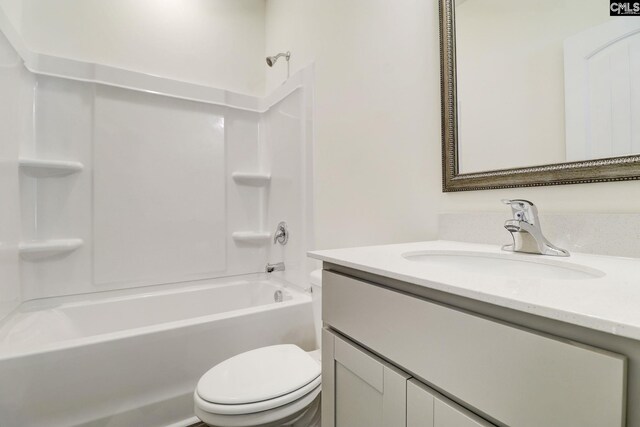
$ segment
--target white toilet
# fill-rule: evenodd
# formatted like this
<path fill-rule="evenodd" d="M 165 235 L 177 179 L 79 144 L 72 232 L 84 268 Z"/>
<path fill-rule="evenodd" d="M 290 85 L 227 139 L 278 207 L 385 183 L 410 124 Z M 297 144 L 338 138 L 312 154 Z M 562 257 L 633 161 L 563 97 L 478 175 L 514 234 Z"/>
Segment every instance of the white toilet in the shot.
<path fill-rule="evenodd" d="M 302 427 L 320 427 L 320 407 L 321 373 L 320 350 L 306 352 L 297 346 L 288 344 L 260 348 L 237 355 L 220 363 L 205 373 L 198 383 L 194 395 L 195 415 L 211 427 L 277 427 L 281 426 Z M 318 340 L 320 335 L 321 271 L 312 272 L 311 280 L 314 318 Z"/>

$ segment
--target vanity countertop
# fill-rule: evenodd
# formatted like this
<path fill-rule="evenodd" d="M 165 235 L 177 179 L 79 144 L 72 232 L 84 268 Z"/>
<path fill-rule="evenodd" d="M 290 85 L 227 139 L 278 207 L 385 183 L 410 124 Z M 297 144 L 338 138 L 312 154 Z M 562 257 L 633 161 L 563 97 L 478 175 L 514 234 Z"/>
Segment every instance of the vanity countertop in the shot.
<path fill-rule="evenodd" d="M 308 252 L 310 257 L 326 262 L 418 285 L 456 295 L 624 337 L 640 340 L 640 259 L 573 253 L 567 258 L 503 252 L 499 246 L 446 241 L 428 241 L 423 242 L 317 251 Z M 403 254 L 423 251 L 469 254 L 515 260 L 536 263 L 542 262 L 560 266 L 583 266 L 586 270 L 594 269 L 604 273 L 596 277 L 573 280 L 559 280 L 547 277 L 535 277 L 520 275 L 494 268 L 487 268 L 485 272 L 466 270 L 462 262 L 459 268 L 431 268 L 427 265 L 404 258 Z"/>

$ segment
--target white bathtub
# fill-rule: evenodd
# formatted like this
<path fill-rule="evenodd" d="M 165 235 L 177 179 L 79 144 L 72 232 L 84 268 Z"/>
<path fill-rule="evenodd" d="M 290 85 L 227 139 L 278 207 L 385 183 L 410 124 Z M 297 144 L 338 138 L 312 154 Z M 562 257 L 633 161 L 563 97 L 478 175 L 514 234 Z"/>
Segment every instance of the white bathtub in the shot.
<path fill-rule="evenodd" d="M 262 346 L 280 343 L 294 343 L 309 351 L 315 346 L 311 296 L 289 286 L 255 275 L 191 285 L 172 285 L 159 288 L 43 300 L 27 303 L 0 325 L 0 427 L 58 426 L 153 427 L 188 424 L 193 421 L 192 392 L 200 376 L 215 364 L 237 353 Z M 274 302 L 275 291 L 283 291 L 283 302 Z"/>

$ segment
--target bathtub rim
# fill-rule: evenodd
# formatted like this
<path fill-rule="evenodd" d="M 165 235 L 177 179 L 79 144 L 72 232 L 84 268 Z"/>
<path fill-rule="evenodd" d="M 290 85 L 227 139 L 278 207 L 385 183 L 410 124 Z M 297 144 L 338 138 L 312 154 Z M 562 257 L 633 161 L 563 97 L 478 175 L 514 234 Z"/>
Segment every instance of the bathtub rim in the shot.
<path fill-rule="evenodd" d="M 307 292 L 306 288 L 287 281 L 278 276 L 261 273 L 252 273 L 222 277 L 148 285 L 119 289 L 111 289 L 95 292 L 64 295 L 31 299 L 22 301 L 20 305 L 0 319 L 0 329 L 5 324 L 6 319 L 19 312 L 28 312 L 57 307 L 64 304 L 70 306 L 75 303 L 86 304 L 113 299 L 125 299 L 129 297 L 141 297 L 149 294 L 153 295 L 163 293 L 176 293 L 192 288 L 230 285 L 237 282 L 266 282 L 277 283 L 288 289 L 303 293 Z"/>
<path fill-rule="evenodd" d="M 20 346 L 15 350 L 0 350 L 0 362 L 18 358 L 34 356 L 108 342 L 123 340 L 138 336 L 152 335 L 172 330 L 177 330 L 211 322 L 234 318 L 277 310 L 304 304 L 311 304 L 312 300 L 310 294 L 299 287 L 291 284 L 280 278 L 261 274 L 251 274 L 230 277 L 162 285 L 149 286 L 133 289 L 109 291 L 95 293 L 31 300 L 23 303 L 0 322 L 0 329 L 17 313 L 28 313 L 62 306 L 67 303 L 71 306 L 82 305 L 83 296 L 88 304 L 94 304 L 100 302 L 124 300 L 131 298 L 141 298 L 151 295 L 164 295 L 185 292 L 189 292 L 216 287 L 239 285 L 245 282 L 264 282 L 285 290 L 291 295 L 292 299 L 212 314 L 171 321 L 116 331 L 46 343 L 30 347 Z M 57 304 L 51 305 L 50 299 L 55 299 Z M 23 305 L 29 307 L 25 311 Z"/>

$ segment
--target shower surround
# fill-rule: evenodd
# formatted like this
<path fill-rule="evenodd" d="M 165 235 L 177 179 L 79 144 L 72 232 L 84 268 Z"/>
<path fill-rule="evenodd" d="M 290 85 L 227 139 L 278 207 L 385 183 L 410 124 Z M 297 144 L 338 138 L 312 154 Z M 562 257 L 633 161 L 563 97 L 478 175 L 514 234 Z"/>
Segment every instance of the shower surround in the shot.
<path fill-rule="evenodd" d="M 0 425 L 8 426 L 65 425 L 158 425 L 158 417 L 179 423 L 192 417 L 192 403 L 185 393 L 203 372 L 234 352 L 287 341 L 311 350 L 315 343 L 307 277 L 313 266 L 304 253 L 313 246 L 312 165 L 312 67 L 300 71 L 267 97 L 259 98 L 94 64 L 89 64 L 30 52 L 0 12 L 0 86 L 6 94 L 0 117 L 0 191 L 5 207 L 0 227 L 0 376 L 7 379 L 0 389 L 0 402 L 12 402 L 0 408 Z M 280 221 L 285 221 L 292 234 L 286 246 L 272 244 L 272 234 Z M 264 274 L 266 263 L 285 262 L 286 271 Z M 291 298 L 281 303 L 266 302 L 278 288 Z M 150 319 L 143 326 L 127 308 L 135 306 Z M 182 380 L 153 382 L 149 378 L 177 375 Z M 108 385 L 108 389 L 78 386 L 93 381 Z M 47 372 L 57 374 L 60 384 L 52 384 Z M 181 315 L 171 317 L 171 300 Z M 118 389 L 128 391 L 109 403 Z M 59 393 L 40 393 L 53 385 Z M 172 347 L 169 360 L 159 353 Z M 195 285 L 211 291 L 190 292 Z M 124 375 L 143 368 L 145 373 Z M 261 331 L 259 339 L 249 331 Z"/>

